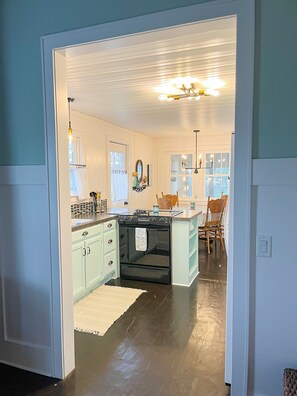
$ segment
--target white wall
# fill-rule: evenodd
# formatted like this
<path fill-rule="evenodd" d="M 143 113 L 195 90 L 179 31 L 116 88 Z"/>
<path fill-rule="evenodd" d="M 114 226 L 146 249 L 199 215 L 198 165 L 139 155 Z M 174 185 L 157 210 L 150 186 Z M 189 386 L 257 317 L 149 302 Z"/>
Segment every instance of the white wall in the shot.
<path fill-rule="evenodd" d="M 253 248 L 255 252 L 255 245 L 256 235 L 272 235 L 272 258 L 257 257 L 251 267 L 251 284 L 250 293 L 251 306 L 250 329 L 249 395 L 277 396 L 283 394 L 282 387 L 283 368 L 288 367 L 297 368 L 297 312 L 296 308 L 297 296 L 297 261 L 296 256 L 297 230 L 296 226 L 297 222 L 296 200 L 297 194 L 297 159 L 273 159 L 269 160 L 254 160 L 253 181 Z"/>
<path fill-rule="evenodd" d="M 128 172 L 129 188 L 129 207 L 140 208 L 151 207 L 155 200 L 155 194 L 157 190 L 156 181 L 157 168 L 153 165 L 153 187 L 148 187 L 143 191 L 138 193 L 132 190 L 132 185 L 133 179 L 131 175 L 132 171 L 135 170 L 135 166 L 137 159 L 142 159 L 144 167 L 144 174 L 146 175 L 147 164 L 156 164 L 156 150 L 154 142 L 152 138 L 106 122 L 82 113 L 72 111 L 72 121 L 73 131 L 84 137 L 86 152 L 86 163 L 88 191 L 102 191 L 102 198 L 108 198 L 109 204 L 108 154 L 107 144 L 109 139 L 125 141 L 129 146 L 130 151 L 129 156 L 129 168 Z"/>
<path fill-rule="evenodd" d="M 155 139 L 101 120 L 97 118 L 81 113 L 72 111 L 72 122 L 74 133 L 77 133 L 84 138 L 86 150 L 86 156 L 88 191 L 102 191 L 102 198 L 109 198 L 108 161 L 108 156 L 107 143 L 110 138 L 114 140 L 123 140 L 130 146 L 129 193 L 129 206 L 136 208 L 150 208 L 156 200 L 155 196 L 163 192 L 170 192 L 170 154 L 175 152 L 180 153 L 184 151 L 192 151 L 194 154 L 195 146 L 195 136 L 166 138 L 161 138 Z M 231 132 L 230 135 L 222 135 L 198 136 L 198 152 L 230 152 L 231 142 Z M 139 193 L 132 190 L 132 184 L 133 180 L 131 174 L 134 169 L 137 159 L 142 159 L 144 167 L 144 174 L 146 174 L 147 164 L 152 164 L 153 172 L 153 186 L 146 188 L 143 192 Z M 195 179 L 193 194 L 198 196 L 197 204 L 199 208 L 205 209 L 206 203 L 206 199 L 204 196 L 204 179 L 205 171 L 201 170 L 198 175 L 194 175 Z M 181 203 L 185 205 L 189 205 L 190 199 L 181 199 Z"/>

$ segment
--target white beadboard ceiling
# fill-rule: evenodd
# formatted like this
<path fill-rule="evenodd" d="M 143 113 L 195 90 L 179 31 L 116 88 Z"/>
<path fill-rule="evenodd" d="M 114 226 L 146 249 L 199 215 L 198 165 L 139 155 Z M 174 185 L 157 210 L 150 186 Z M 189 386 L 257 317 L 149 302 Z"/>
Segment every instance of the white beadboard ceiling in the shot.
<path fill-rule="evenodd" d="M 71 109 L 91 115 L 103 120 L 131 130 L 157 137 L 192 135 L 193 129 L 201 129 L 201 134 L 210 135 L 230 134 L 234 129 L 235 96 L 236 40 L 236 18 L 226 18 L 205 22 L 93 43 L 66 49 L 68 96 L 75 98 Z M 219 97 L 201 97 L 200 102 L 184 99 L 172 102 L 163 102 L 158 99 L 159 94 L 155 92 L 155 87 L 177 77 L 187 76 L 204 80 L 210 77 L 217 77 L 225 82 L 225 86 L 221 89 Z"/>

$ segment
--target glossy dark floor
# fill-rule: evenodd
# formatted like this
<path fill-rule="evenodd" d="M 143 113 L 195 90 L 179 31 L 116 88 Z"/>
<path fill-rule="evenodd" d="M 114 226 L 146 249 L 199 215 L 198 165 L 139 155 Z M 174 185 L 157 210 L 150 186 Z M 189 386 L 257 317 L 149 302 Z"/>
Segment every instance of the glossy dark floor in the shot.
<path fill-rule="evenodd" d="M 226 259 L 219 246 L 212 246 L 212 255 L 208 256 L 203 242 L 200 246 L 200 276 L 190 288 L 128 281 L 114 281 L 113 283 L 147 290 L 109 330 L 104 337 L 75 332 L 76 358 L 76 369 L 67 379 L 60 381 L 37 375 L 0 364 L 0 395 L 66 395 L 73 396 L 92 395 L 113 396 L 122 395 L 144 396 L 148 395 L 179 396 L 210 396 L 229 395 L 229 387 L 224 384 L 225 303 L 226 283 Z"/>

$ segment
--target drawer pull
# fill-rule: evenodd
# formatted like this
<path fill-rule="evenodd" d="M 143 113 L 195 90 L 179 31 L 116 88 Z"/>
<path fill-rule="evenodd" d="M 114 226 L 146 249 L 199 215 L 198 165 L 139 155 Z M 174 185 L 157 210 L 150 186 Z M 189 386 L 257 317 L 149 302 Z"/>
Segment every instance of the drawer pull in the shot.
<path fill-rule="evenodd" d="M 89 246 L 87 248 L 87 254 L 90 254 L 91 250 Z"/>
<path fill-rule="evenodd" d="M 113 263 L 113 260 L 112 260 L 108 262 L 108 264 L 110 267 Z"/>
<path fill-rule="evenodd" d="M 86 250 L 87 249 L 83 248 L 83 254 L 81 255 L 86 256 Z"/>
<path fill-rule="evenodd" d="M 110 223 L 106 226 L 109 228 L 113 227 L 112 226 L 112 223 Z"/>
<path fill-rule="evenodd" d="M 125 257 L 125 253 L 122 253 L 120 257 L 123 258 Z"/>
<path fill-rule="evenodd" d="M 108 240 L 108 244 L 110 244 L 114 241 L 111 239 L 110 239 Z"/>
<path fill-rule="evenodd" d="M 82 236 L 87 236 L 88 235 L 88 231 L 84 231 L 82 234 Z"/>

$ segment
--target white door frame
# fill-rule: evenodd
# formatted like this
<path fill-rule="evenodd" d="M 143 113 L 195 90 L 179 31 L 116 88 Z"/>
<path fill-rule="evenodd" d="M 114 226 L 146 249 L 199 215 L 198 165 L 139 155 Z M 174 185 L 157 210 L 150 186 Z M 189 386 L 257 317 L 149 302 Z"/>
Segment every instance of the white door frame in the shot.
<path fill-rule="evenodd" d="M 53 321 L 52 325 L 53 343 L 53 376 L 64 378 L 74 367 L 73 351 L 74 345 L 73 337 L 67 338 L 66 332 L 74 326 L 67 312 L 72 306 L 71 286 L 72 276 L 63 276 L 63 267 L 62 240 L 63 230 L 71 225 L 60 215 L 61 209 L 60 203 L 61 195 L 60 186 L 63 182 L 59 174 L 58 139 L 59 116 L 56 105 L 59 94 L 55 89 L 54 79 L 55 73 L 55 51 L 70 46 L 75 46 L 94 41 L 105 40 L 112 38 L 199 22 L 205 20 L 231 16 L 237 16 L 237 54 L 236 77 L 235 142 L 234 196 L 235 198 L 233 227 L 241 232 L 234 233 L 233 246 L 233 259 L 234 265 L 233 280 L 232 367 L 232 395 L 243 396 L 247 395 L 248 357 L 249 319 L 249 280 L 250 258 L 251 154 L 252 132 L 254 32 L 254 0 L 219 0 L 195 5 L 94 26 L 42 37 L 41 42 L 43 77 L 46 149 L 46 164 L 48 177 L 51 243 L 52 300 Z"/>

